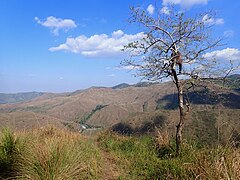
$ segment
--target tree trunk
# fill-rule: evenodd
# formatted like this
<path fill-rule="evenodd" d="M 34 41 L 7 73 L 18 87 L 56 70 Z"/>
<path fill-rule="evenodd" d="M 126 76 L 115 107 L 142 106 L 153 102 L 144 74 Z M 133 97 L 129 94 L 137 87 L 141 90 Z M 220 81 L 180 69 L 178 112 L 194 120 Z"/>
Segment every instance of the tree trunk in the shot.
<path fill-rule="evenodd" d="M 178 125 L 175 127 L 177 127 L 176 136 L 176 151 L 177 155 L 179 155 L 181 151 L 182 136 L 182 132 L 185 118 L 184 108 L 183 93 L 183 88 L 181 84 L 182 83 L 177 82 L 176 84 L 178 92 L 178 99 L 179 111 L 180 119 Z"/>
<path fill-rule="evenodd" d="M 176 63 L 174 63 L 172 67 L 172 74 L 174 79 L 178 94 L 178 99 L 179 115 L 179 119 L 180 117 L 178 125 L 175 127 L 177 127 L 176 136 L 176 150 L 177 156 L 180 155 L 181 150 L 182 136 L 182 132 L 185 118 L 186 114 L 184 111 L 184 106 L 183 89 L 183 85 L 179 80 L 176 71 Z"/>

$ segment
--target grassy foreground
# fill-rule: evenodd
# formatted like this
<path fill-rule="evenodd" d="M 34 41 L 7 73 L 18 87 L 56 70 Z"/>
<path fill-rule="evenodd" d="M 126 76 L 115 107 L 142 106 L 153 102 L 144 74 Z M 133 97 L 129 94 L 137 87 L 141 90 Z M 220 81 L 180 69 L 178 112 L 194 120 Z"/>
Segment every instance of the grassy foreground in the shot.
<path fill-rule="evenodd" d="M 65 130 L 57 129 L 53 127 L 46 127 L 46 128 L 24 133 L 14 133 L 8 130 L 4 130 L 1 135 L 0 148 L 0 175 L 2 179 L 10 178 L 19 179 L 59 179 L 96 179 L 100 178 L 101 170 L 101 159 L 98 148 L 91 142 L 87 140 L 79 134 L 70 132 Z"/>
<path fill-rule="evenodd" d="M 0 179 L 42 179 L 46 180 L 61 179 L 238 179 L 240 176 L 240 150 L 228 147 L 206 148 L 208 147 L 201 148 L 191 143 L 184 143 L 183 147 L 183 151 L 180 157 L 174 156 L 174 143 L 171 143 L 166 133 L 158 134 L 154 137 L 150 136 L 134 137 L 123 136 L 107 131 L 90 138 L 85 137 L 77 133 L 51 127 L 44 128 L 27 132 L 13 132 L 6 129 L 1 132 L 0 139 Z"/>

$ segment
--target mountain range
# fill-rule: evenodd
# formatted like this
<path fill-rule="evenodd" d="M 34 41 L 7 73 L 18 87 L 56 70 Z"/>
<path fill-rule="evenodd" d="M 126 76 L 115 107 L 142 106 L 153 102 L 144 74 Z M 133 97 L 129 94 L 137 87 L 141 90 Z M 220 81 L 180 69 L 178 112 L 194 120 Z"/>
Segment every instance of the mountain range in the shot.
<path fill-rule="evenodd" d="M 177 100 L 177 96 L 174 84 L 170 82 L 162 83 L 152 83 L 144 82 L 133 85 L 123 83 L 111 88 L 101 87 L 94 87 L 84 90 L 80 90 L 69 93 L 39 93 L 35 92 L 14 94 L 0 94 L 0 126 L 10 126 L 19 129 L 25 129 L 42 126 L 46 124 L 54 124 L 58 126 L 64 126 L 73 130 L 80 130 L 82 124 L 89 128 L 111 128 L 117 131 L 129 133 L 141 133 L 150 131 L 155 127 L 167 127 L 174 130 L 178 119 Z M 221 123 L 228 121 L 236 127 L 233 128 L 239 127 L 238 122 L 240 118 L 240 98 L 239 85 L 240 75 L 229 76 L 224 87 L 217 78 L 208 83 L 204 83 L 204 86 L 198 87 L 188 93 L 188 98 L 190 99 L 192 110 L 190 121 L 186 123 L 187 128 L 197 123 L 203 129 L 214 125 L 214 133 L 216 130 L 216 122 Z M 214 124 L 209 124 L 208 120 Z M 240 131 L 236 130 L 237 134 Z"/>

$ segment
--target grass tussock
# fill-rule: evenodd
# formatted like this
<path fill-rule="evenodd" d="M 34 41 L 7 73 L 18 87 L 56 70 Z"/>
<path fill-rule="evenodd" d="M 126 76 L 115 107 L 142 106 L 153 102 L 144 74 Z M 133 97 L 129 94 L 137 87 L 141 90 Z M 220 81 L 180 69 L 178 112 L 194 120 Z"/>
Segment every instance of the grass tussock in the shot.
<path fill-rule="evenodd" d="M 13 176 L 11 173 L 4 173 L 9 177 L 17 179 L 62 179 L 97 179 L 101 173 L 101 159 L 98 148 L 92 143 L 88 141 L 83 137 L 77 133 L 74 133 L 64 130 L 51 127 L 41 129 L 26 133 L 11 134 L 15 137 L 12 139 L 18 139 L 18 137 L 24 137 L 24 145 L 19 154 L 19 159 L 17 163 L 11 161 L 11 165 L 7 165 L 9 168 L 14 169 L 15 173 Z M 5 142 L 2 140 L 1 145 Z M 12 158 L 11 154 L 8 158 Z M 5 179 L 7 177 L 5 174 Z"/>
<path fill-rule="evenodd" d="M 0 179 L 8 178 L 9 177 L 15 177 L 18 171 L 19 163 L 21 162 L 21 158 L 23 151 L 24 148 L 22 139 L 21 139 L 14 134 L 10 129 L 3 129 L 0 135 Z"/>

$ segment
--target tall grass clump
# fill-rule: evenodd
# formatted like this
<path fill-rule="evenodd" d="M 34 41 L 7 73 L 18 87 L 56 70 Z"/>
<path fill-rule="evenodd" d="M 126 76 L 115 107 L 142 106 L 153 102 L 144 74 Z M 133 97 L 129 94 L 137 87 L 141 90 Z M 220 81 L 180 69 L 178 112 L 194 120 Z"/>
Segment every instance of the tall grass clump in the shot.
<path fill-rule="evenodd" d="M 41 130 L 38 130 L 29 134 L 28 133 L 28 138 L 32 140 L 29 144 L 28 156 L 25 156 L 22 166 L 22 177 L 28 179 L 44 179 L 48 180 L 53 179 L 96 179 L 100 176 L 101 170 L 101 158 L 98 150 L 93 143 L 85 140 L 80 134 L 71 132 L 65 130 L 57 129 L 52 127 L 48 127 Z"/>
<path fill-rule="evenodd" d="M 16 176 L 19 172 L 19 165 L 21 162 L 21 158 L 24 148 L 23 143 L 20 138 L 15 135 L 10 129 L 3 129 L 0 135 L 0 179 L 3 179 Z"/>
<path fill-rule="evenodd" d="M 229 147 L 217 147 L 215 148 L 203 148 L 197 151 L 193 156 L 195 161 L 194 161 L 190 164 L 186 164 L 185 167 L 186 171 L 192 173 L 196 180 L 197 179 L 239 179 L 240 175 L 240 150 Z"/>

